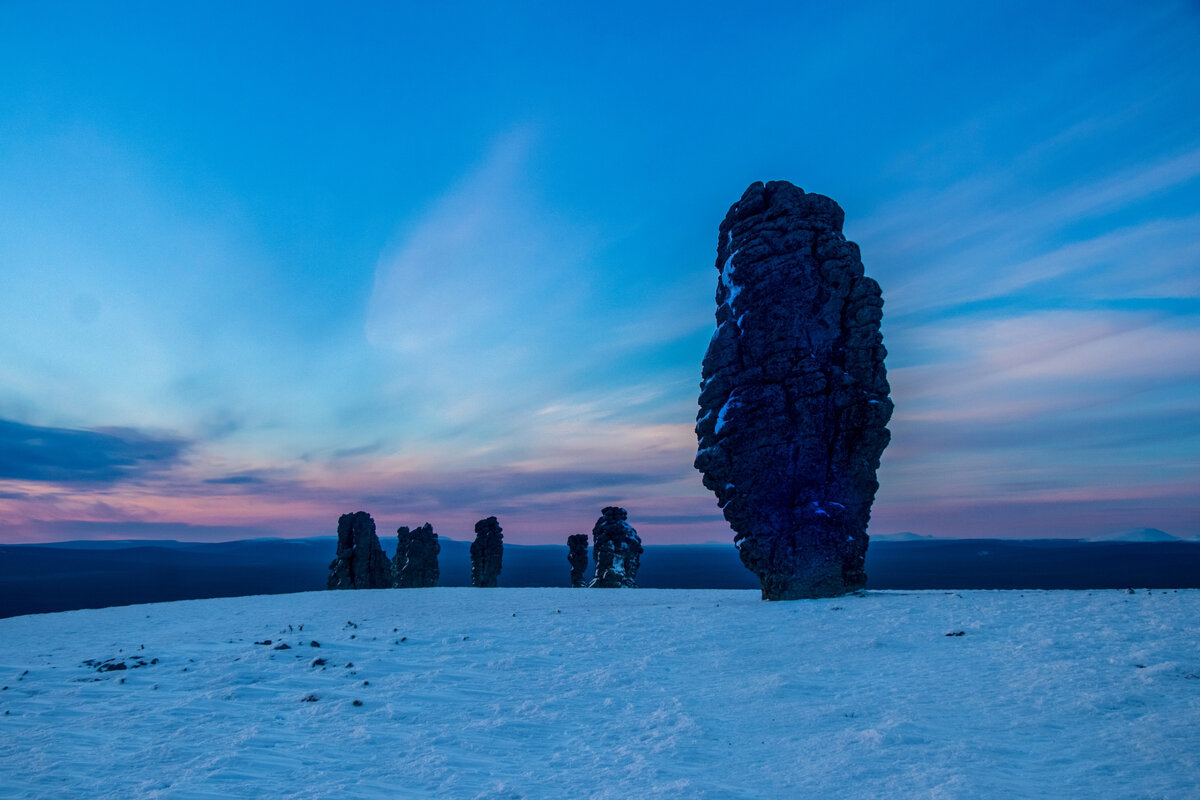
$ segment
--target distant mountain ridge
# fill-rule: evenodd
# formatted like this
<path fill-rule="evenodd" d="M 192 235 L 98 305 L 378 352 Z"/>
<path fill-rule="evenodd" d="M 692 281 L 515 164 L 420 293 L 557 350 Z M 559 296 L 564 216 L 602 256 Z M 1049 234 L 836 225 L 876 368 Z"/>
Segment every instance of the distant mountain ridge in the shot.
<path fill-rule="evenodd" d="M 1190 540 L 1176 536 L 1156 528 L 1141 528 L 1133 530 L 1091 537 L 1084 540 L 1090 542 L 1181 542 Z"/>
<path fill-rule="evenodd" d="M 1030 542 L 1035 541 L 1075 541 L 1096 543 L 1107 542 L 1142 542 L 1146 543 L 1187 542 L 1194 542 L 1198 539 L 1176 536 L 1160 529 L 1147 527 L 1080 538 L 1041 538 L 1029 539 L 1015 538 L 995 539 L 987 538 L 988 541 Z M 958 541 L 983 541 L 981 539 L 950 537 L 939 537 L 907 531 L 887 534 L 871 534 L 870 539 L 874 542 L 906 542 L 929 541 L 947 542 Z"/>
<path fill-rule="evenodd" d="M 243 548 L 263 545 L 304 545 L 336 542 L 337 536 L 323 535 L 317 536 L 288 538 L 280 537 L 259 537 L 221 541 L 194 541 L 170 539 L 80 539 L 44 542 L 0 543 L 0 547 L 33 547 L 78 550 L 113 550 L 154 547 L 176 550 L 222 548 Z M 1148 527 L 1084 537 L 1060 537 L 1013 538 L 936 536 L 908 531 L 870 534 L 870 541 L 877 543 L 922 542 L 972 542 L 989 541 L 1012 542 L 1067 542 L 1071 541 L 1095 543 L 1108 542 L 1198 542 L 1199 538 L 1177 536 L 1156 528 Z M 715 548 L 732 547 L 732 542 L 710 540 L 702 543 L 650 545 L 657 548 Z M 565 544 L 521 544 L 507 543 L 505 548 L 548 548 L 565 547 Z M 441 542 L 459 542 L 469 544 L 470 540 L 439 536 Z M 390 537 L 381 537 L 381 543 L 386 551 L 392 542 Z"/>
<path fill-rule="evenodd" d="M 909 531 L 904 531 L 890 534 L 870 534 L 870 540 L 874 542 L 895 542 L 926 541 L 933 540 L 937 537 L 930 536 Z"/>

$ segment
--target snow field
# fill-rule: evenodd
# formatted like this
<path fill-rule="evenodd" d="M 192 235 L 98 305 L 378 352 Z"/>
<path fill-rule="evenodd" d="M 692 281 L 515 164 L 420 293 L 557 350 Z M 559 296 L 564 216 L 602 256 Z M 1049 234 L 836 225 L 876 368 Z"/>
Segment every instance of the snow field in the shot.
<path fill-rule="evenodd" d="M 439 588 L 315 593 L 192 601 L 0 619 L 0 794 L 4 798 L 450 797 L 455 798 L 1004 798 L 1047 797 L 1191 798 L 1200 779 L 1200 592 L 875 592 L 830 600 L 767 604 L 745 591 Z M 102 672 L 84 662 L 137 664 L 147 666 Z"/>

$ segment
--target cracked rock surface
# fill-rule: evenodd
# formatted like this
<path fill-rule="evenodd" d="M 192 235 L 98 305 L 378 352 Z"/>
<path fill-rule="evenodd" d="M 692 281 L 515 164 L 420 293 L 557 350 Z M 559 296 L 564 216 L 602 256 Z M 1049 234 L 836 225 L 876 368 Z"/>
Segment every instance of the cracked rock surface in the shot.
<path fill-rule="evenodd" d="M 717 252 L 716 328 L 704 359 L 696 430 L 699 448 L 695 463 L 731 525 L 742 562 L 759 577 L 764 600 L 835 596 L 864 588 L 869 511 L 878 487 L 876 472 L 890 435 L 886 427 L 892 412 L 880 327 L 883 303 L 878 283 L 865 275 L 858 247 L 842 235 L 843 211 L 833 199 L 778 181 L 752 184 L 720 223 Z"/>
<path fill-rule="evenodd" d="M 338 540 L 336 558 L 331 562 L 327 585 L 327 589 L 364 589 L 387 588 L 392 585 L 391 565 L 381 547 L 373 518 L 367 512 L 359 511 L 352 514 L 341 515 L 338 524 Z"/>

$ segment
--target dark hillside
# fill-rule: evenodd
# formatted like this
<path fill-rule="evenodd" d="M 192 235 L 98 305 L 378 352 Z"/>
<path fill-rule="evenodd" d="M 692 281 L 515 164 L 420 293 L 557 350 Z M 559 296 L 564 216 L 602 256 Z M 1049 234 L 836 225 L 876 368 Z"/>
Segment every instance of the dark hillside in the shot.
<path fill-rule="evenodd" d="M 0 546 L 0 617 L 82 608 L 212 597 L 283 593 L 323 589 L 336 542 L 330 537 L 293 540 L 253 540 L 219 543 L 138 542 Z M 867 556 L 868 589 L 1041 589 L 1200 588 L 1200 544 L 1188 542 L 1137 543 L 1060 540 L 926 540 L 905 542 L 873 542 Z M 741 564 L 734 547 L 714 545 L 674 546 L 647 546 L 638 579 L 643 588 L 757 588 L 757 580 Z M 569 586 L 566 544 L 559 546 L 506 546 L 500 587 Z M 441 586 L 465 586 L 470 584 L 469 543 L 442 538 Z"/>

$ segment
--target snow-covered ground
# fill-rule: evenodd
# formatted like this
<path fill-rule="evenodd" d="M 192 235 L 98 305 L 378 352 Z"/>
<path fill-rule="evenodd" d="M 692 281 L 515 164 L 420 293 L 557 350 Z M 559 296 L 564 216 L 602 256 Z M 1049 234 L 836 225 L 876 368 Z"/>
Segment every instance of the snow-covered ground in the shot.
<path fill-rule="evenodd" d="M 743 590 L 436 589 L 332 592 L 194 601 L 0 619 L 0 749 L 0 798 L 538 797 L 673 798 L 1191 798 L 1200 796 L 1200 592 L 877 592 L 831 600 L 767 604 Z M 106 662 L 140 668 L 98 671 Z"/>

